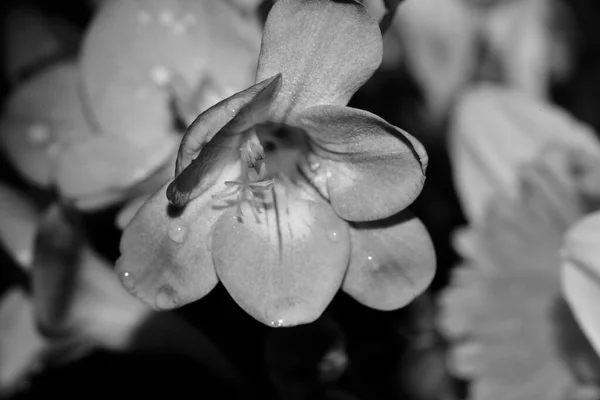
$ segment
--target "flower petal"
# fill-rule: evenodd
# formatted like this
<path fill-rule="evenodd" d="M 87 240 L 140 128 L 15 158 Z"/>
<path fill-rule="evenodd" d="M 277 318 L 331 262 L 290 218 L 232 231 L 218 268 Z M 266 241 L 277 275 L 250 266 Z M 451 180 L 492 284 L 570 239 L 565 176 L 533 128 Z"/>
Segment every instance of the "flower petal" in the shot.
<path fill-rule="evenodd" d="M 0 298 L 0 396 L 8 398 L 12 391 L 17 389 L 19 382 L 25 377 L 36 361 L 38 361 L 45 344 L 43 339 L 36 329 L 34 322 L 34 312 L 32 304 L 23 291 L 13 288 L 5 292 Z"/>
<path fill-rule="evenodd" d="M 166 196 L 167 184 L 149 198 L 125 229 L 120 243 L 121 257 L 117 262 L 116 269 L 123 285 L 133 294 L 152 307 L 159 309 L 170 309 L 200 299 L 213 289 L 217 282 L 217 278 L 208 246 L 208 241 L 212 226 L 224 210 L 213 206 L 212 195 L 226 187 L 220 183 L 193 200 L 184 209 L 178 209 L 169 204 Z M 223 172 L 220 182 L 226 181 L 230 175 L 236 176 L 239 172 L 239 163 Z"/>
<path fill-rule="evenodd" d="M 407 210 L 390 219 L 373 223 L 364 223 L 351 226 L 352 252 L 350 264 L 342 287 L 344 291 L 366 306 L 380 310 L 391 310 L 403 307 L 424 291 L 430 283 L 435 273 L 436 264 L 434 248 L 428 233 L 421 221 Z"/>
<path fill-rule="evenodd" d="M 225 165 L 240 158 L 239 150 L 242 139 L 241 133 L 267 118 L 267 112 L 280 88 L 281 82 L 281 75 L 275 75 L 219 103 L 200 115 L 188 129 L 182 141 L 177 158 L 176 177 L 167 192 L 168 197 L 172 204 L 182 206 L 205 191 L 210 186 L 214 184 L 215 179 Z"/>
<path fill-rule="evenodd" d="M 259 321 L 271 326 L 290 326 L 312 322 L 321 315 L 339 288 L 349 260 L 350 245 L 347 225 L 325 204 L 302 198 L 297 188 L 276 183 L 272 201 L 262 213 L 255 218 L 250 204 L 244 203 L 240 206 L 245 217 L 240 219 L 233 208 L 225 212 L 216 223 L 212 236 L 212 253 L 219 278 L 235 301 L 248 313 Z"/>
<path fill-rule="evenodd" d="M 511 89 L 489 85 L 481 85 L 465 93 L 458 103 L 451 127 L 450 146 L 452 169 L 461 203 L 470 221 L 476 221 L 484 215 L 488 202 L 495 194 L 502 193 L 514 198 L 517 191 L 518 166 L 537 158 L 541 150 L 551 144 L 568 148 L 576 148 L 588 151 L 593 154 L 600 154 L 600 146 L 595 133 L 587 126 L 577 121 L 564 111 L 527 95 Z"/>
<path fill-rule="evenodd" d="M 0 184 L 0 219 L 2 222 L 0 225 L 0 242 L 8 252 L 18 263 L 22 268 L 29 269 L 33 258 L 33 245 L 36 229 L 37 231 L 39 220 L 39 212 L 27 197 L 18 191 L 3 184 Z"/>
<path fill-rule="evenodd" d="M 257 75 L 257 80 L 261 80 L 279 73 L 283 73 L 283 86 L 274 113 L 276 119 L 282 120 L 293 111 L 319 104 L 347 104 L 351 97 L 371 76 L 380 64 L 382 55 L 382 38 L 377 22 L 371 17 L 363 6 L 353 1 L 280 0 L 272 7 L 265 25 Z"/>
<path fill-rule="evenodd" d="M 90 96 L 92 111 L 104 131 L 126 137 L 135 142 L 145 142 L 170 131 L 172 120 L 169 103 L 174 85 L 181 84 L 191 91 L 200 86 L 202 79 L 207 78 L 217 81 L 218 85 L 229 90 L 240 90 L 252 83 L 260 34 L 258 26 L 245 20 L 232 8 L 223 2 L 184 0 L 133 0 L 109 2 L 99 10 L 88 31 L 83 47 L 82 64 L 85 89 Z"/>
<path fill-rule="evenodd" d="M 564 295 L 577 321 L 596 351 L 600 356 L 600 320 L 598 309 L 600 301 L 600 213 L 596 212 L 587 216 L 572 227 L 567 233 L 563 250 L 562 286 Z"/>
<path fill-rule="evenodd" d="M 353 108 L 336 106 L 315 106 L 302 112 L 298 117 L 313 142 L 313 151 L 323 159 L 322 168 L 326 172 L 328 189 L 331 202 L 337 214 L 344 219 L 352 221 L 366 221 L 380 219 L 396 214 L 412 203 L 423 187 L 428 159 L 424 147 L 412 136 L 371 113 Z"/>
<path fill-rule="evenodd" d="M 141 147 L 126 140 L 109 135 L 94 135 L 88 140 L 78 142 L 64 148 L 57 161 L 56 172 L 57 185 L 62 196 L 75 201 L 89 199 L 92 195 L 97 197 L 114 193 L 116 196 L 108 196 L 107 201 L 117 201 L 131 187 L 148 178 L 164 164 L 174 156 L 178 143 L 178 138 L 174 135 L 164 135 L 153 142 Z M 99 203 L 94 206 L 103 205 Z"/>
<path fill-rule="evenodd" d="M 91 129 L 85 117 L 79 92 L 78 70 L 76 65 L 69 63 L 55 65 L 24 83 L 11 95 L 0 123 L 0 147 L 4 154 L 24 177 L 39 185 L 45 186 L 51 184 L 54 178 L 54 164 L 60 148 L 66 144 L 90 137 Z"/>

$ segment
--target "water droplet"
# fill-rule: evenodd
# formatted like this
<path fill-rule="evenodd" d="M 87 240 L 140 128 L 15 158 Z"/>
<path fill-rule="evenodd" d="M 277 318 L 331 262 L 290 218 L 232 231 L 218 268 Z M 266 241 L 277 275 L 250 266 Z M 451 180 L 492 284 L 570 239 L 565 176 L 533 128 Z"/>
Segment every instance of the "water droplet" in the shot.
<path fill-rule="evenodd" d="M 187 26 L 180 22 L 176 22 L 172 27 L 173 33 L 176 35 L 181 35 L 185 34 L 187 30 Z"/>
<path fill-rule="evenodd" d="M 276 327 L 282 327 L 284 323 L 283 319 L 279 319 L 276 321 L 271 321 L 270 324 L 271 326 Z"/>
<path fill-rule="evenodd" d="M 183 226 L 178 223 L 174 223 L 169 227 L 169 231 L 168 234 L 171 240 L 177 243 L 182 243 L 184 242 L 187 235 L 187 228 Z"/>
<path fill-rule="evenodd" d="M 165 26 L 171 26 L 174 22 L 175 20 L 174 15 L 172 11 L 167 9 L 165 9 L 160 12 L 159 17 L 159 23 Z"/>
<path fill-rule="evenodd" d="M 339 231 L 335 230 L 331 230 L 327 232 L 328 239 L 334 242 L 338 242 L 340 239 L 340 235 Z"/>
<path fill-rule="evenodd" d="M 159 65 L 152 68 L 150 72 L 150 78 L 155 84 L 159 86 L 163 86 L 169 83 L 171 79 L 171 76 L 169 71 L 165 66 Z"/>
<path fill-rule="evenodd" d="M 227 102 L 225 106 L 225 112 L 228 116 L 233 117 L 239 112 L 242 107 L 243 103 L 238 99 L 232 99 L 228 101 Z"/>
<path fill-rule="evenodd" d="M 184 25 L 189 26 L 193 25 L 197 23 L 197 21 L 196 17 L 192 14 L 187 14 L 183 17 L 182 21 Z"/>
<path fill-rule="evenodd" d="M 179 304 L 179 301 L 175 291 L 169 287 L 164 287 L 160 289 L 156 296 L 155 303 L 156 307 L 161 310 L 167 310 L 171 309 L 175 307 Z"/>
<path fill-rule="evenodd" d="M 41 145 L 46 144 L 50 140 L 51 136 L 51 132 L 50 128 L 46 125 L 42 124 L 34 124 L 29 127 L 27 134 L 27 138 L 29 142 L 35 145 Z"/>
<path fill-rule="evenodd" d="M 58 142 L 57 144 L 56 142 L 51 144 L 47 147 L 46 152 L 49 157 L 54 158 L 58 157 L 62 149 L 62 147 Z"/>
<path fill-rule="evenodd" d="M 123 272 L 121 275 L 120 279 L 123 286 L 124 287 L 130 292 L 135 288 L 135 279 L 131 273 L 129 272 Z"/>
<path fill-rule="evenodd" d="M 151 23 L 153 19 L 151 14 L 148 12 L 144 10 L 142 11 L 140 11 L 137 16 L 137 21 L 141 24 L 145 25 Z"/>

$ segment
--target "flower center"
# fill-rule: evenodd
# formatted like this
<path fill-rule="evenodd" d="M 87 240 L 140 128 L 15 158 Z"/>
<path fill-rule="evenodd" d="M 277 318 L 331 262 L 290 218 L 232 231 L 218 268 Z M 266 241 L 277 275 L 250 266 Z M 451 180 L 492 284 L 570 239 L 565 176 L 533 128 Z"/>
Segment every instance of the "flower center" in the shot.
<path fill-rule="evenodd" d="M 311 155 L 307 134 L 301 129 L 283 124 L 269 122 L 256 125 L 247 132 L 240 148 L 241 172 L 240 176 L 237 180 L 225 182 L 225 186 L 233 189 L 227 189 L 212 197 L 216 199 L 230 199 L 235 196 L 233 203 L 237 205 L 238 217 L 243 218 L 241 206 L 245 202 L 249 203 L 255 216 L 262 211 L 266 199 L 265 196 L 272 188 L 277 180 L 284 180 L 296 183 L 303 177 L 307 178 L 305 171 L 308 167 Z"/>

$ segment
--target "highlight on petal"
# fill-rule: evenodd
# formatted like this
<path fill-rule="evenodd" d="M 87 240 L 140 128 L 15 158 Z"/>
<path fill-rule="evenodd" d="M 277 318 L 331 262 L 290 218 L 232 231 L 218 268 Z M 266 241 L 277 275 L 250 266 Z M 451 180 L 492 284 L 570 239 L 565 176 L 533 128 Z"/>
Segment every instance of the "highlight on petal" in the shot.
<path fill-rule="evenodd" d="M 171 130 L 172 119 L 169 103 L 173 98 L 173 91 L 181 91 L 175 97 L 190 97 L 205 79 L 212 79 L 226 92 L 240 90 L 252 83 L 260 37 L 260 32 L 256 23 L 248 18 L 244 18 L 232 7 L 221 1 L 169 0 L 108 1 L 96 15 L 87 33 L 83 46 L 82 64 L 85 89 L 89 97 L 92 111 L 103 131 L 128 138 L 132 141 L 144 143 Z"/>
<path fill-rule="evenodd" d="M 587 216 L 578 222 L 567 232 L 562 252 L 563 261 L 562 272 L 562 285 L 563 293 L 575 317 L 581 328 L 598 354 L 600 355 L 600 315 L 598 308 L 600 301 L 600 213 L 596 212 Z"/>
<path fill-rule="evenodd" d="M 477 18 L 467 3 L 461 0 L 413 0 L 406 2 L 399 7 L 392 28 L 401 40 L 403 57 L 410 71 L 422 88 L 426 105 L 430 112 L 436 119 L 444 116 L 455 97 L 470 80 L 476 65 Z"/>
<path fill-rule="evenodd" d="M 297 188 L 276 182 L 273 191 L 273 195 L 266 208 L 259 214 L 254 215 L 251 205 L 245 202 L 240 205 L 244 216 L 240 218 L 233 207 L 226 211 L 217 221 L 212 234 L 212 254 L 219 279 L 239 306 L 260 322 L 275 327 L 290 326 L 312 322 L 319 317 L 339 289 L 348 264 L 350 251 L 350 239 L 346 223 L 337 216 L 327 204 L 302 198 Z"/>
<path fill-rule="evenodd" d="M 35 363 L 39 358 L 45 344 L 43 339 L 38 332 L 35 325 L 33 308 L 30 301 L 22 290 L 13 288 L 4 292 L 0 298 L 0 396 L 9 398 L 10 394 L 17 389 L 19 384 L 25 379 Z"/>
<path fill-rule="evenodd" d="M 371 308 L 387 311 L 403 307 L 424 291 L 432 281 L 436 266 L 435 252 L 429 235 L 420 220 L 407 210 L 387 220 L 370 223 L 353 224 L 350 229 L 352 244 L 350 264 L 342 286 L 343 290 L 361 303 Z"/>
<path fill-rule="evenodd" d="M 171 309 L 199 299 L 211 291 L 218 281 L 209 249 L 209 238 L 212 226 L 225 209 L 214 207 L 213 195 L 225 189 L 224 182 L 236 178 L 239 174 L 239 162 L 223 172 L 219 179 L 220 183 L 188 203 L 184 208 L 177 208 L 168 203 L 166 194 L 168 183 L 149 198 L 123 232 L 120 246 L 121 256 L 117 262 L 116 270 L 124 287 L 131 293 L 152 307 L 158 309 Z"/>
<path fill-rule="evenodd" d="M 175 179 L 168 189 L 167 194 L 170 202 L 177 206 L 182 206 L 205 191 L 210 186 L 214 184 L 215 180 L 225 165 L 240 157 L 239 153 L 242 142 L 242 134 L 256 124 L 267 119 L 267 113 L 281 86 L 281 75 L 277 74 L 219 103 L 199 116 L 189 128 L 181 143 L 178 154 Z"/>
<path fill-rule="evenodd" d="M 6 250 L 19 265 L 25 269 L 29 269 L 33 258 L 33 246 L 35 234 L 38 228 L 39 219 L 40 215 L 38 210 L 25 195 L 15 189 L 0 183 L 0 219 L 2 222 L 0 225 L 0 242 Z"/>
<path fill-rule="evenodd" d="M 65 147 L 57 161 L 56 170 L 56 183 L 61 195 L 70 200 L 83 203 L 81 205 L 84 209 L 86 204 L 92 207 L 97 207 L 113 202 L 121 200 L 126 194 L 127 189 L 149 178 L 175 155 L 179 139 L 174 135 L 165 135 L 141 147 L 126 140 L 109 135 L 101 134 Z M 91 197 L 96 197 L 98 201 L 90 203 Z"/>
<path fill-rule="evenodd" d="M 288 0 L 280 0 L 272 7 L 265 25 L 257 75 L 258 82 L 280 72 L 283 76 L 283 84 L 274 113 L 274 119 L 284 120 L 292 111 L 319 104 L 332 104 L 345 105 L 356 91 L 368 80 L 380 64 L 382 55 L 382 38 L 377 22 L 371 17 L 363 6 L 354 1 Z"/>
<path fill-rule="evenodd" d="M 71 63 L 63 63 L 54 66 L 35 76 L 18 87 L 9 99 L 0 122 L 0 149 L 6 157 L 24 177 L 41 186 L 47 186 L 54 181 L 54 164 L 61 149 L 65 144 L 90 137 L 92 132 L 84 113 L 79 90 L 79 74 L 77 66 Z"/>
<path fill-rule="evenodd" d="M 428 158 L 424 147 L 412 136 L 371 113 L 361 110 L 338 106 L 316 106 L 303 111 L 298 116 L 298 120 L 306 130 L 313 143 L 313 150 L 322 160 L 321 168 L 326 172 L 329 197 L 336 213 L 344 219 L 352 221 L 369 221 L 388 217 L 399 212 L 412 203 L 419 194 L 424 184 Z"/>
<path fill-rule="evenodd" d="M 496 193 L 502 193 L 510 198 L 515 198 L 517 187 L 517 167 L 523 163 L 535 160 L 542 149 L 550 145 L 561 146 L 565 148 L 579 148 L 594 154 L 600 154 L 600 145 L 593 131 L 585 125 L 578 122 L 565 112 L 515 90 L 489 85 L 482 85 L 465 93 L 458 104 L 452 123 L 450 141 L 450 149 L 453 172 L 459 196 L 465 211 L 471 221 L 477 221 L 483 214 L 489 199 Z"/>

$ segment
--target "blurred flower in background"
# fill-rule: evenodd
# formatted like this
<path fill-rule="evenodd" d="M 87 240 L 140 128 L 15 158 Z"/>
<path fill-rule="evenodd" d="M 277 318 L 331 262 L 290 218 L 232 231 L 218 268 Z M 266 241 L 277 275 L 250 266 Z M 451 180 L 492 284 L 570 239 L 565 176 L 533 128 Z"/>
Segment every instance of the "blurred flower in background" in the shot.
<path fill-rule="evenodd" d="M 470 226 L 456 236 L 456 247 L 465 260 L 452 274 L 451 283 L 441 297 L 440 325 L 451 342 L 450 368 L 456 375 L 472 381 L 469 399 L 580 398 L 583 392 L 598 396 L 600 361 L 576 325 L 561 296 L 560 265 L 563 236 L 569 226 L 587 213 L 598 209 L 600 191 L 600 145 L 587 127 L 576 122 L 560 110 L 516 92 L 489 88 L 475 93 L 460 105 L 459 123 L 452 139 L 462 142 L 467 150 L 454 152 L 452 161 L 462 169 L 456 175 L 461 197 L 467 210 L 477 209 L 470 219 Z"/>

